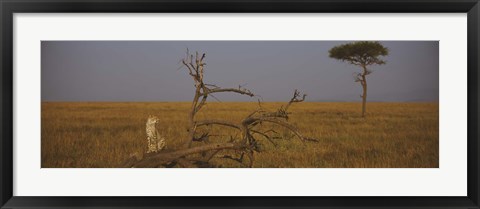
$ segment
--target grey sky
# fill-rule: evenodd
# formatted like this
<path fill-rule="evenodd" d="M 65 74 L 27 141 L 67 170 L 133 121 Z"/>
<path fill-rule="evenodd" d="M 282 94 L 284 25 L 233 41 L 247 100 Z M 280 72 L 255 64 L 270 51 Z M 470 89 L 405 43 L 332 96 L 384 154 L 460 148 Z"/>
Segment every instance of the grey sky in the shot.
<path fill-rule="evenodd" d="M 360 101 L 361 85 L 354 82 L 353 73 L 359 71 L 358 67 L 329 58 L 328 50 L 336 45 L 346 43 L 345 41 L 41 41 L 41 83 L 42 101 L 190 101 L 193 96 L 193 82 L 185 69 L 177 70 L 180 66 L 179 61 L 184 55 L 187 47 L 192 51 L 206 52 L 205 81 L 223 87 L 236 87 L 242 85 L 259 95 L 266 101 L 287 101 L 295 88 L 308 94 L 307 101 Z M 390 51 L 390 55 L 385 58 L 387 65 L 370 67 L 374 72 L 367 77 L 368 87 L 368 101 L 438 101 L 439 93 L 439 41 L 381 41 Z M 223 101 L 257 101 L 241 95 L 220 94 L 216 97 Z"/>

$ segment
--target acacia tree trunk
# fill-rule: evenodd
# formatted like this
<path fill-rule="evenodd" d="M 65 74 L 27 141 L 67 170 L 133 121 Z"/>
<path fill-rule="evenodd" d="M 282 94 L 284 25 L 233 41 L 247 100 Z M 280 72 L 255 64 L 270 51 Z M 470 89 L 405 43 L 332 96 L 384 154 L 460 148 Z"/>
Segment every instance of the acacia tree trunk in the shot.
<path fill-rule="evenodd" d="M 363 69 L 362 79 L 361 83 L 363 88 L 362 101 L 362 117 L 365 117 L 366 109 L 367 90 L 367 85 L 366 76 L 368 73 L 366 66 L 364 64 Z"/>

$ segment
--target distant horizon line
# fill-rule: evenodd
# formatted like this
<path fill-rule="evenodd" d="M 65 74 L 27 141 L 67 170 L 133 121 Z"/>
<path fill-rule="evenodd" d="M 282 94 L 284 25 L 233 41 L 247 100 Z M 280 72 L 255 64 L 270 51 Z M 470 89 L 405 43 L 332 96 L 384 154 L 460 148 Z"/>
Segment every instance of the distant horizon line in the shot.
<path fill-rule="evenodd" d="M 101 101 L 67 101 L 69 100 L 61 101 L 57 100 L 57 101 L 52 100 L 50 101 L 41 101 L 42 103 L 45 102 L 62 102 L 93 103 L 100 103 L 104 102 L 115 103 L 180 103 L 178 102 L 186 103 L 190 103 L 193 101 L 107 101 L 109 100 Z M 371 101 L 367 101 L 367 103 L 422 103 L 439 103 L 439 101 L 438 100 L 424 101 L 419 100 L 417 101 L 383 101 L 373 100 Z M 330 103 L 360 103 L 363 101 L 350 101 L 330 100 L 326 100 L 320 101 L 305 101 L 301 103 L 323 103 L 321 102 Z M 258 103 L 258 101 L 209 101 L 206 103 Z M 288 101 L 260 101 L 263 103 L 287 103 L 290 101 L 286 100 Z"/>

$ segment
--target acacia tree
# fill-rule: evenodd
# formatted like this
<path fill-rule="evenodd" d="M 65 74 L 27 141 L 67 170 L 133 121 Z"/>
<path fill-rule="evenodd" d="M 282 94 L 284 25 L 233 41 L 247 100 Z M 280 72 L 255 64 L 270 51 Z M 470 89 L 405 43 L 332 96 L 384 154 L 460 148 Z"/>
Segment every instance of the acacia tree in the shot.
<path fill-rule="evenodd" d="M 363 93 L 360 97 L 362 98 L 362 117 L 365 117 L 366 110 L 367 90 L 367 83 L 366 76 L 372 73 L 372 72 L 368 67 L 372 65 L 382 65 L 387 63 L 384 60 L 380 59 L 380 56 L 387 56 L 389 52 L 388 48 L 384 47 L 383 45 L 376 41 L 361 41 L 359 42 L 354 42 L 336 46 L 329 50 L 329 57 L 346 62 L 353 65 L 360 66 L 362 71 L 354 73 L 355 81 L 360 83 L 362 85 Z"/>
<path fill-rule="evenodd" d="M 207 103 L 207 99 L 217 93 L 224 92 L 233 93 L 252 97 L 257 96 L 249 90 L 240 86 L 237 88 L 224 88 L 204 82 L 204 70 L 206 65 L 205 61 L 206 53 L 200 54 L 198 53 L 192 54 L 187 51 L 186 57 L 181 60 L 182 66 L 193 80 L 195 89 L 195 92 L 190 111 L 188 115 L 188 136 L 184 139 L 173 139 L 183 141 L 183 147 L 177 150 L 164 150 L 154 153 L 136 153 L 122 163 L 122 167 L 171 167 L 175 166 L 184 167 L 197 167 L 209 162 L 212 158 L 217 157 L 236 161 L 242 164 L 247 161 L 247 167 L 252 167 L 254 160 L 254 153 L 263 151 L 260 141 L 265 140 L 276 146 L 275 139 L 272 134 L 277 133 L 274 128 L 280 128 L 286 129 L 292 133 L 303 142 L 307 141 L 316 142 L 319 141 L 312 138 L 304 137 L 293 125 L 288 122 L 289 114 L 289 107 L 295 103 L 303 102 L 306 96 L 305 94 L 301 95 L 299 91 L 295 90 L 293 95 L 288 103 L 275 111 L 269 111 L 261 107 L 260 100 L 258 109 L 257 109 L 238 122 L 212 118 L 204 120 L 199 120 L 195 117 Z M 211 143 L 209 137 L 219 136 L 201 127 L 216 126 L 235 130 L 238 134 L 227 136 L 222 136 L 224 142 Z M 235 155 L 220 155 L 226 151 L 234 151 Z M 262 126 L 267 123 L 276 127 L 273 128 Z"/>

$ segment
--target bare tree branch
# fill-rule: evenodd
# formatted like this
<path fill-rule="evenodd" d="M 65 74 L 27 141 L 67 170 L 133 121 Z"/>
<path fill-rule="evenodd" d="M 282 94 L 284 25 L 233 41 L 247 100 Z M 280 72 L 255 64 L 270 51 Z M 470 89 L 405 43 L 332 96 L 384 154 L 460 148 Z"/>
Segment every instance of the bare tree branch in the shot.
<path fill-rule="evenodd" d="M 259 152 L 263 150 L 254 135 L 259 135 L 266 139 L 274 145 L 277 146 L 272 137 L 267 134 L 271 132 L 277 133 L 274 129 L 263 130 L 254 128 L 263 123 L 271 123 L 285 128 L 303 141 L 316 141 L 315 139 L 305 138 L 301 134 L 294 126 L 287 122 L 288 118 L 288 108 L 294 103 L 304 102 L 306 94 L 301 95 L 299 91 L 295 90 L 293 95 L 289 102 L 284 106 L 280 107 L 277 111 L 271 112 L 267 111 L 262 108 L 260 99 L 258 100 L 259 108 L 247 116 L 239 123 L 216 119 L 196 120 L 196 115 L 206 103 L 209 96 L 213 96 L 213 94 L 224 92 L 235 93 L 252 97 L 257 96 L 247 89 L 242 87 L 241 85 L 237 88 L 221 88 L 215 85 L 204 83 L 205 52 L 201 55 L 197 52 L 193 56 L 187 48 L 186 57 L 180 61 L 186 69 L 194 81 L 195 87 L 195 93 L 189 114 L 188 136 L 182 149 L 170 151 L 164 151 L 152 154 L 146 154 L 141 157 L 135 155 L 124 162 L 123 167 L 169 167 L 173 166 L 194 167 L 201 161 L 206 162 L 210 161 L 214 156 L 224 150 L 234 150 L 242 154 L 238 159 L 228 155 L 224 155 L 223 158 L 232 159 L 243 164 L 245 154 L 249 160 L 248 166 L 252 167 L 255 159 L 254 152 Z M 204 126 L 214 126 L 212 125 L 232 128 L 238 130 L 237 134 L 241 135 L 239 139 L 235 135 L 231 135 L 229 142 L 223 143 L 210 143 L 208 139 L 211 136 L 220 136 L 210 134 L 210 129 L 201 133 L 198 128 Z M 192 142 L 202 143 L 203 145 L 192 147 Z M 198 158 L 195 154 L 201 154 L 202 157 Z"/>
<path fill-rule="evenodd" d="M 246 89 L 224 88 L 218 88 L 216 89 L 210 89 L 206 92 L 205 92 L 201 95 L 206 95 L 214 93 L 227 92 L 231 92 L 240 94 L 245 95 L 247 95 L 251 97 L 255 96 L 252 92 Z"/>
<path fill-rule="evenodd" d="M 214 125 L 220 125 L 235 128 L 239 130 L 241 130 L 241 126 L 234 123 L 228 121 L 218 120 L 200 120 L 202 121 L 197 121 L 196 124 L 197 127 L 203 126 Z"/>

